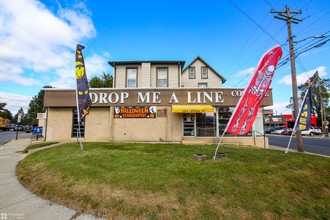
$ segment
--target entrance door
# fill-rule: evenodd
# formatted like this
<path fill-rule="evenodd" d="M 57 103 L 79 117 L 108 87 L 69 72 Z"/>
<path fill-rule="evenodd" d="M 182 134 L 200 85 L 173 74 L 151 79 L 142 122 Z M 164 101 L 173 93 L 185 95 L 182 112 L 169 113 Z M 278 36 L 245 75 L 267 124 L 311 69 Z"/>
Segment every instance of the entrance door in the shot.
<path fill-rule="evenodd" d="M 183 114 L 183 136 L 195 136 L 195 114 Z"/>

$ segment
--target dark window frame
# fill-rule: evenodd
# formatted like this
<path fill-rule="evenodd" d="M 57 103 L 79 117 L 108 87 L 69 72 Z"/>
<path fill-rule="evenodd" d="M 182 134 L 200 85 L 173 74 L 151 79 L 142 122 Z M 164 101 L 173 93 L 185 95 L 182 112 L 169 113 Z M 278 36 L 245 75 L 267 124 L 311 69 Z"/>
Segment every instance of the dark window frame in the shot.
<path fill-rule="evenodd" d="M 137 88 L 138 86 L 138 68 L 136 67 L 126 67 L 126 77 L 125 86 L 126 88 Z M 129 70 L 133 70 L 133 68 L 136 72 L 135 77 L 135 87 L 131 87 L 131 86 L 129 87 L 128 78 L 128 72 Z"/>
<path fill-rule="evenodd" d="M 196 68 L 194 67 L 189 67 L 189 73 L 188 71 L 189 79 L 195 79 L 196 77 Z M 194 73 L 192 77 L 191 74 L 191 70 L 193 70 L 193 74 Z"/>
<path fill-rule="evenodd" d="M 207 88 L 208 87 L 208 83 L 206 82 L 199 82 L 198 84 L 198 88 Z M 206 87 L 200 87 L 200 85 L 206 85 Z"/>
<path fill-rule="evenodd" d="M 156 70 L 156 87 L 162 88 L 168 88 L 169 86 L 169 76 L 168 67 L 157 67 Z M 159 86 L 159 70 L 166 70 L 166 86 L 162 86 L 162 87 Z"/>
<path fill-rule="evenodd" d="M 208 79 L 208 70 L 207 66 L 202 66 L 201 69 L 201 79 Z M 207 70 L 206 71 L 206 76 L 203 76 L 203 69 Z"/>

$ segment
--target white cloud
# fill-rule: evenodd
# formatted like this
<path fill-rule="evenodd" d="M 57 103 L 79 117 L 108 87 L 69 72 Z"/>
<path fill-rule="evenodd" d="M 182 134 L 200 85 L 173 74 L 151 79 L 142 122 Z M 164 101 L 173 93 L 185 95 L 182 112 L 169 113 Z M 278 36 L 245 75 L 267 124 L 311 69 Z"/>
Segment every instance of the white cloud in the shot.
<path fill-rule="evenodd" d="M 1 92 L 0 93 L 0 102 L 8 104 L 5 107 L 5 109 L 8 109 L 13 115 L 14 116 L 18 111 L 21 108 L 21 106 L 26 114 L 30 101 L 33 98 L 29 96 L 23 96 L 19 94 L 12 94 Z"/>
<path fill-rule="evenodd" d="M 275 104 L 274 102 L 272 106 L 265 107 L 265 109 L 269 109 L 273 110 L 274 115 L 289 114 L 290 114 L 292 113 L 292 109 L 288 108 L 285 107 L 289 105 L 289 101 L 286 102 L 276 103 Z"/>
<path fill-rule="evenodd" d="M 252 76 L 252 74 L 255 69 L 255 67 L 252 67 L 242 70 L 239 71 L 233 75 L 234 77 L 241 78 L 243 76 L 245 76 L 249 74 Z"/>
<path fill-rule="evenodd" d="M 319 75 L 321 78 L 326 76 L 327 75 L 326 68 L 325 66 L 321 66 L 316 69 L 301 73 L 296 76 L 297 80 L 297 84 L 298 86 L 305 83 L 309 78 L 313 76 L 316 71 L 318 71 Z M 281 78 L 278 82 L 278 83 L 287 85 L 291 86 L 292 85 L 292 81 L 291 74 L 290 74 Z"/>
<path fill-rule="evenodd" d="M 8 82 L 26 86 L 58 85 L 59 88 L 67 87 L 74 84 L 74 47 L 77 43 L 96 36 L 96 31 L 89 12 L 83 3 L 76 4 L 71 9 L 59 7 L 57 11 L 53 12 L 48 9 L 41 3 L 35 0 L 26 0 L 22 1 L 16 0 L 6 1 L 0 0 L 0 82 Z M 90 58 L 85 56 L 86 60 L 86 68 L 93 72 L 98 70 L 101 74 L 108 65 L 103 54 L 99 55 L 92 55 Z"/>

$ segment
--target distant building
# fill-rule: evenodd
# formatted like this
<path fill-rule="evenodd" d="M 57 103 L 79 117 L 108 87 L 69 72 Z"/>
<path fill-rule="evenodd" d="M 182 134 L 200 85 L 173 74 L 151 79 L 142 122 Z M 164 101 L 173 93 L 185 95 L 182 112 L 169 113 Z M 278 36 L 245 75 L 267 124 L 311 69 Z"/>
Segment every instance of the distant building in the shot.
<path fill-rule="evenodd" d="M 271 112 L 264 112 L 264 116 L 265 126 L 275 127 L 278 126 L 282 126 L 290 128 L 293 128 L 295 123 L 295 119 L 293 118 L 292 114 L 284 114 L 280 115 L 266 114 Z M 313 126 L 317 126 L 316 118 L 315 114 L 312 114 L 311 117 L 311 125 Z"/>

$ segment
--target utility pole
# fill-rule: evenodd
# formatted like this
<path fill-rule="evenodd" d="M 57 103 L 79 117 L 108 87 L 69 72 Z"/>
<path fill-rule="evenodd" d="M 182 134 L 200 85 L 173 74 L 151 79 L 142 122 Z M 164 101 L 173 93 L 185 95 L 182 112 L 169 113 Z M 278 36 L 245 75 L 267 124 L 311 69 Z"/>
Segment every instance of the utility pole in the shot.
<path fill-rule="evenodd" d="M 319 97 L 320 107 L 321 118 L 321 122 L 322 136 L 324 133 L 325 137 L 327 136 L 326 121 L 326 115 L 323 102 L 323 94 L 321 88 L 321 80 L 322 79 L 318 78 Z"/>
<path fill-rule="evenodd" d="M 286 10 L 284 12 L 280 11 L 276 11 L 272 9 L 270 12 L 273 13 L 277 13 L 278 15 L 273 17 L 278 19 L 286 21 L 287 25 L 290 54 L 291 71 L 292 83 L 293 100 L 294 108 L 294 116 L 295 120 L 297 120 L 299 111 L 298 103 L 297 82 L 296 75 L 295 58 L 294 47 L 292 35 L 291 23 L 297 24 L 303 20 L 301 19 L 296 18 L 292 15 L 302 14 L 302 11 L 300 10 L 296 12 L 291 12 L 288 6 L 286 6 Z M 301 131 L 299 130 L 298 129 L 296 133 L 297 141 L 298 152 L 304 152 L 304 144 L 303 146 Z"/>

